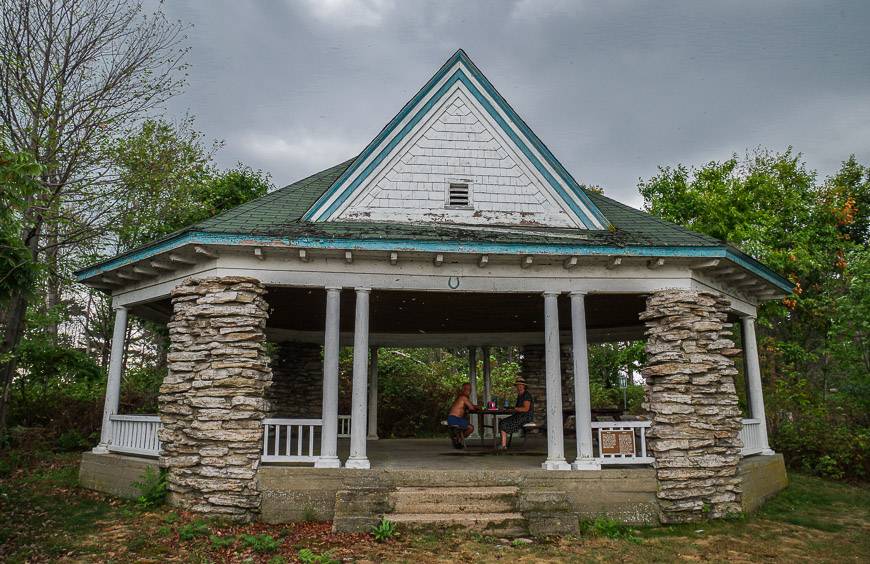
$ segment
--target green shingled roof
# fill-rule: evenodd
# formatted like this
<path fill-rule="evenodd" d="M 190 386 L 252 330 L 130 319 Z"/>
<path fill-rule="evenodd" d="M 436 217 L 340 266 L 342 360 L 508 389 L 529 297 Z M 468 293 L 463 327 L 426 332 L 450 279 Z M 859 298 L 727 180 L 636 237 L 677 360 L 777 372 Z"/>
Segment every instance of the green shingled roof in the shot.
<path fill-rule="evenodd" d="M 488 227 L 414 223 L 410 224 L 381 222 L 330 222 L 312 223 L 301 220 L 305 212 L 323 194 L 351 163 L 351 159 L 264 196 L 189 227 L 186 231 L 279 236 L 283 237 L 314 236 L 339 239 L 344 238 L 436 240 L 491 240 L 501 242 L 528 242 L 533 243 L 564 242 L 574 244 L 633 246 L 721 246 L 722 242 L 662 220 L 591 191 L 586 192 L 613 226 L 613 230 L 592 231 L 583 229 L 528 227 Z"/>
<path fill-rule="evenodd" d="M 755 270 L 765 272 L 765 276 L 783 289 L 790 288 L 790 283 L 754 259 L 726 243 L 660 219 L 592 191 L 585 192 L 610 223 L 612 228 L 607 230 L 545 227 L 459 225 L 415 223 L 365 222 L 309 222 L 302 219 L 305 213 L 352 163 L 351 159 L 182 230 L 76 272 L 80 280 L 154 254 L 179 243 L 187 237 L 214 237 L 218 240 L 231 240 L 245 237 L 296 240 L 336 241 L 336 246 L 341 248 L 341 241 L 383 241 L 387 245 L 412 242 L 430 243 L 435 242 L 496 244 L 575 247 L 588 246 L 634 249 L 643 254 L 644 248 L 682 248 L 689 252 L 694 248 L 701 252 L 697 256 L 723 256 L 717 252 L 724 251 Z"/>

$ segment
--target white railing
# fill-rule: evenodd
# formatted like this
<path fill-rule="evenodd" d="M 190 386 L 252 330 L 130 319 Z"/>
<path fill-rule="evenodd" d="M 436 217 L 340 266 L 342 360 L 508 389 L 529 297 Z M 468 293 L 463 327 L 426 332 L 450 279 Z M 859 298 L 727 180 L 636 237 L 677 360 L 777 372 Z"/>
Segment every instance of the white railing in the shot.
<path fill-rule="evenodd" d="M 157 434 L 162 425 L 159 416 L 153 415 L 110 415 L 111 441 L 108 447 L 108 451 L 156 457 L 160 455 L 161 444 Z"/>
<path fill-rule="evenodd" d="M 741 429 L 739 433 L 739 437 L 743 445 L 741 453 L 744 456 L 760 453 L 763 449 L 761 437 L 761 421 L 758 419 L 743 419 Z"/>
<path fill-rule="evenodd" d="M 314 454 L 315 440 L 315 429 L 322 426 L 322 419 L 283 419 L 272 418 L 263 420 L 264 431 L 263 438 L 263 448 L 261 460 L 265 462 L 315 462 L 319 457 Z"/>
<path fill-rule="evenodd" d="M 351 415 L 338 415 L 338 430 L 337 437 L 342 438 L 349 438 L 351 433 Z"/>
<path fill-rule="evenodd" d="M 647 455 L 646 436 L 646 431 L 651 425 L 650 421 L 620 421 L 608 422 L 598 421 L 592 423 L 592 427 L 596 434 L 597 441 L 596 456 L 601 464 L 651 464 L 654 459 Z"/>

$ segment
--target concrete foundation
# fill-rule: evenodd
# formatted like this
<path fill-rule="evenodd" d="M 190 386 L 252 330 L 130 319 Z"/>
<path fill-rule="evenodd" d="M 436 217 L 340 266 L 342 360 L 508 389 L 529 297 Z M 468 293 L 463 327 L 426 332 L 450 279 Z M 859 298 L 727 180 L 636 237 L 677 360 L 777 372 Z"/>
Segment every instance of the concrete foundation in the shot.
<path fill-rule="evenodd" d="M 139 496 L 141 492 L 132 484 L 141 480 L 147 468 L 158 470 L 158 460 L 125 455 L 107 454 L 97 454 L 90 452 L 84 452 L 82 456 L 79 475 L 79 482 L 82 487 L 125 498 L 133 499 Z"/>
<path fill-rule="evenodd" d="M 604 515 L 624 522 L 641 525 L 658 524 L 658 507 L 656 501 L 656 484 L 654 470 L 646 468 L 616 469 L 588 472 L 549 472 L 541 469 L 523 470 L 372 470 L 364 472 L 346 469 L 329 470 L 281 466 L 262 466 L 257 474 L 262 498 L 260 518 L 269 523 L 283 523 L 306 519 L 327 520 L 353 519 L 363 531 L 382 515 L 396 509 L 389 504 L 392 493 L 401 488 L 444 487 L 456 486 L 481 488 L 513 486 L 517 488 L 516 510 L 527 518 L 533 531 L 541 518 L 551 518 L 553 500 L 558 501 L 558 514 L 569 513 L 584 519 Z M 358 515 L 359 509 L 372 510 L 367 520 Z M 336 508 L 340 505 L 358 514 L 349 515 Z"/>
<path fill-rule="evenodd" d="M 744 458 L 740 464 L 738 474 L 741 480 L 742 490 L 742 507 L 744 512 L 752 512 L 756 510 L 777 493 L 787 487 L 788 481 L 783 455 L 779 454 L 769 455 L 759 455 Z"/>
<path fill-rule="evenodd" d="M 471 488 L 481 492 L 495 488 L 513 488 L 516 492 L 509 509 L 522 515 L 531 534 L 540 534 L 560 532 L 569 532 L 578 519 L 589 519 L 604 515 L 628 523 L 653 526 L 660 522 L 655 471 L 651 468 L 606 468 L 599 471 L 550 472 L 533 467 L 524 457 L 457 457 L 453 464 L 434 469 L 414 468 L 406 454 L 401 459 L 404 465 L 381 467 L 363 471 L 348 469 L 317 469 L 305 466 L 260 465 L 257 475 L 258 488 L 261 493 L 260 519 L 268 523 L 282 523 L 305 520 L 342 521 L 345 529 L 365 529 L 383 514 L 403 509 L 395 506 L 396 493 L 415 488 Z M 157 468 L 157 461 L 130 456 L 84 453 L 80 470 L 80 484 L 84 487 L 130 499 L 140 493 L 131 483 L 139 480 L 147 467 Z M 788 482 L 782 455 L 760 456 L 747 457 L 740 463 L 739 474 L 743 491 L 743 510 L 753 512 L 768 499 L 787 486 Z M 474 463 L 491 459 L 500 461 L 500 467 Z M 406 441 L 378 441 L 379 446 Z"/>

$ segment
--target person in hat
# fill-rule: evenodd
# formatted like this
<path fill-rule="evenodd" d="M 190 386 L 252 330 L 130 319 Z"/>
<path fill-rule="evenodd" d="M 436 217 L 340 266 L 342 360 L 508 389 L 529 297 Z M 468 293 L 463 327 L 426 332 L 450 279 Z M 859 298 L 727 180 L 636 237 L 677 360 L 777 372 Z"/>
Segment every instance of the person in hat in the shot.
<path fill-rule="evenodd" d="M 522 430 L 524 425 L 533 421 L 534 415 L 533 411 L 534 399 L 527 389 L 526 382 L 521 376 L 515 380 L 515 385 L 517 392 L 517 398 L 513 409 L 514 414 L 506 418 L 499 421 L 499 429 L 501 436 L 501 444 L 498 450 L 503 450 L 507 449 L 507 443 L 508 435 Z"/>

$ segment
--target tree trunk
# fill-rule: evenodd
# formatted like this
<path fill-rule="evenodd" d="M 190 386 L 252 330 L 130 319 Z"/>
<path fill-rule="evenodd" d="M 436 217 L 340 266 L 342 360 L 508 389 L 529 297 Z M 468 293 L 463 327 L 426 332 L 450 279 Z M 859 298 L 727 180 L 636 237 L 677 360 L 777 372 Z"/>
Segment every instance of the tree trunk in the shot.
<path fill-rule="evenodd" d="M 0 344 L 0 356 L 9 358 L 5 363 L 0 364 L 0 386 L 2 386 L 2 393 L 0 393 L 0 436 L 4 435 L 6 430 L 6 419 L 8 403 L 10 395 L 12 379 L 16 369 L 16 359 L 12 353 L 20 342 L 23 334 L 28 303 L 27 298 L 21 292 L 12 299 L 7 315 L 2 344 Z"/>

